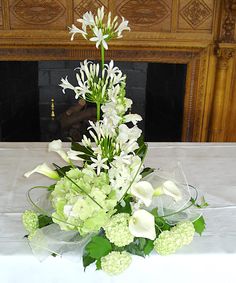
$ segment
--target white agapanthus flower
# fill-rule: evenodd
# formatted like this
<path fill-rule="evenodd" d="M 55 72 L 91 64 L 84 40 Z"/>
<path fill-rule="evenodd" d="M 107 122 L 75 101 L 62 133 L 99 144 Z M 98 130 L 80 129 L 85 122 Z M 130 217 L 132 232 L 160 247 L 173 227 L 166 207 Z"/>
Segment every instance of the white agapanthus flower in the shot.
<path fill-rule="evenodd" d="M 131 217 L 129 223 L 129 229 L 131 234 L 136 237 L 141 237 L 153 240 L 156 238 L 155 224 L 155 220 L 153 215 L 147 211 L 143 209 L 141 209 L 136 211 L 135 211 Z"/>
<path fill-rule="evenodd" d="M 45 163 L 39 165 L 31 171 L 26 172 L 24 175 L 27 179 L 29 177 L 34 173 L 38 173 L 46 176 L 52 179 L 59 180 L 60 178 L 57 172 L 52 169 Z"/>
<path fill-rule="evenodd" d="M 98 8 L 96 16 L 91 13 L 93 12 L 87 12 L 83 15 L 82 19 L 78 19 L 77 21 L 82 24 L 82 29 L 77 28 L 74 24 L 70 29 L 70 33 L 72 34 L 71 39 L 73 41 L 76 34 L 81 34 L 86 40 L 95 41 L 97 49 L 101 45 L 106 49 L 108 49 L 108 45 L 107 42 L 115 38 L 121 38 L 124 31 L 130 31 L 130 28 L 128 26 L 128 21 L 124 19 L 124 17 L 121 18 L 121 22 L 119 23 L 117 15 L 112 21 L 110 11 L 105 19 L 104 10 L 103 6 L 100 8 Z"/>
<path fill-rule="evenodd" d="M 101 158 L 103 157 L 100 155 L 99 156 L 98 154 L 97 159 L 93 158 L 91 158 L 91 160 L 93 163 L 89 166 L 94 169 L 95 167 L 97 170 L 97 175 L 99 175 L 101 171 L 101 169 L 108 169 L 110 168 L 106 165 L 106 161 L 109 159 L 105 158 Z"/>

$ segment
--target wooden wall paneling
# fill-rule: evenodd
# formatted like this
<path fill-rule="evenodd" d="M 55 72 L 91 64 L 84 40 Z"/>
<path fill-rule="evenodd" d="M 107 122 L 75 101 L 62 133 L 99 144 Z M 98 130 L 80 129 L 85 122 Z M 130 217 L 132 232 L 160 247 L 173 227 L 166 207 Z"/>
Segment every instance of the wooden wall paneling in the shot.
<path fill-rule="evenodd" d="M 160 1 L 152 0 L 118 0 L 114 2 L 115 6 L 112 7 L 115 9 L 114 13 L 120 16 L 124 16 L 125 18 L 129 20 L 129 24 L 132 30 L 132 31 L 145 32 L 171 32 L 172 6 L 172 0 L 158 0 Z"/>
<path fill-rule="evenodd" d="M 178 0 L 179 5 L 178 8 L 178 20 L 177 31 L 182 32 L 199 32 L 212 33 L 213 22 L 214 18 L 214 14 L 215 6 L 217 1 L 213 0 Z"/>
<path fill-rule="evenodd" d="M 236 54 L 235 54 L 231 63 L 232 77 L 230 91 L 229 103 L 228 111 L 228 115 L 226 125 L 226 141 L 229 142 L 235 142 L 236 140 L 236 94 Z"/>
<path fill-rule="evenodd" d="M 2 7 L 2 1 L 0 0 L 0 29 L 4 28 L 3 27 L 3 20 Z"/>
<path fill-rule="evenodd" d="M 23 29 L 32 30 L 36 29 L 43 30 L 62 30 L 66 29 L 66 20 L 67 12 L 66 14 L 67 4 L 67 0 L 51 0 L 45 1 L 37 0 L 33 1 L 15 0 L 9 0 L 10 18 L 10 25 L 11 29 L 25 30 Z"/>

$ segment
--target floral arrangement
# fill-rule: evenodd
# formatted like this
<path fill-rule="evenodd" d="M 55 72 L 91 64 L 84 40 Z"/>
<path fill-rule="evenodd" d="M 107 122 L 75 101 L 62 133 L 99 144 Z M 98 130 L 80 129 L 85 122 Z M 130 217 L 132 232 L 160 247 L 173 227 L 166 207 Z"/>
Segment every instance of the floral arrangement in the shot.
<path fill-rule="evenodd" d="M 90 12 L 85 13 L 82 18 L 77 21 L 82 24 L 81 30 L 74 25 L 70 29 L 73 41 L 75 34 L 81 34 L 85 39 L 96 43 L 96 47 L 101 49 L 101 64 L 95 63 L 85 60 L 76 70 L 77 86 L 70 85 L 67 76 L 60 85 L 65 93 L 66 88 L 74 91 L 76 97 L 96 104 L 97 114 L 97 122 L 90 121 L 89 133 L 90 137 L 84 136 L 81 143 L 73 142 L 69 151 L 64 150 L 60 140 L 55 140 L 49 143 L 48 150 L 59 154 L 67 164 L 64 168 L 54 164 L 54 170 L 44 163 L 24 175 L 28 177 L 35 172 L 43 174 L 56 181 L 51 186 L 47 187 L 38 186 L 30 189 L 27 196 L 35 209 L 25 211 L 22 218 L 31 247 L 36 254 L 44 249 L 55 255 L 66 251 L 66 243 L 81 247 L 84 268 L 93 263 L 100 269 L 111 275 L 115 275 L 124 271 L 131 263 L 132 255 L 145 256 L 149 255 L 153 250 L 160 255 L 169 255 L 191 242 L 195 232 L 201 234 L 205 227 L 204 219 L 198 209 L 207 205 L 204 200 L 197 205 L 197 191 L 193 199 L 191 192 L 194 188 L 187 184 L 183 173 L 179 168 L 182 182 L 160 171 L 156 171 L 150 168 L 145 168 L 144 163 L 147 147 L 142 137 L 142 133 L 136 124 L 142 119 L 139 115 L 128 113 L 133 102 L 125 96 L 126 77 L 113 62 L 105 64 L 105 52 L 108 48 L 108 44 L 112 39 L 121 38 L 124 30 L 129 31 L 128 22 L 123 17 L 120 22 L 118 17 L 112 18 L 110 12 L 106 17 L 103 6 L 97 12 L 95 16 Z M 39 189 L 45 189 L 46 193 L 43 202 L 42 197 L 33 202 L 31 192 Z M 59 238 L 59 245 L 55 245 L 52 235 Z"/>

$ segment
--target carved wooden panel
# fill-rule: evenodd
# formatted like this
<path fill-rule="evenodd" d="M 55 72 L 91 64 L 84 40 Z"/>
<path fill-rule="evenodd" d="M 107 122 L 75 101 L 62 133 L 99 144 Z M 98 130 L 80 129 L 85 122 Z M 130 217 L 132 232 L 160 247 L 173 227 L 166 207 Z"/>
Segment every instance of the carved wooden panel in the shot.
<path fill-rule="evenodd" d="M 214 16 L 214 7 L 216 3 L 216 1 L 212 0 L 179 0 L 178 7 L 178 19 L 177 30 L 180 31 L 193 31 L 212 32 L 212 28 Z"/>
<path fill-rule="evenodd" d="M 3 25 L 3 21 L 2 8 L 2 1 L 0 0 L 0 29 L 1 29 Z"/>
<path fill-rule="evenodd" d="M 96 10 L 102 6 L 104 6 L 106 11 L 108 8 L 108 0 L 75 0 L 73 1 L 74 15 L 74 21 L 75 23 L 76 19 L 82 17 L 83 14 L 88 11 L 92 11 L 94 14 L 98 11 Z"/>
<path fill-rule="evenodd" d="M 66 0 L 46 0 L 48 1 L 42 0 L 10 0 L 10 25 L 11 29 L 47 29 L 45 30 L 52 29 L 66 29 Z"/>
<path fill-rule="evenodd" d="M 159 31 L 167 32 L 171 30 L 172 3 L 172 0 L 119 0 L 115 1 L 113 14 L 118 14 L 116 15 L 123 16 L 129 20 L 129 24 L 132 30 L 132 31 L 136 31 L 153 32 L 151 31 L 161 32 Z"/>

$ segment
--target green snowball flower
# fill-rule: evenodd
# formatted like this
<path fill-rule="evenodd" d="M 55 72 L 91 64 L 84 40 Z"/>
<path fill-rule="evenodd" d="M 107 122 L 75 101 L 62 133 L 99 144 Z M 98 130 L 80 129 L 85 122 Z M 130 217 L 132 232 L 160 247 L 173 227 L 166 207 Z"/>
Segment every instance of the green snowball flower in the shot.
<path fill-rule="evenodd" d="M 179 249 L 186 245 L 190 244 L 193 239 L 193 238 L 195 231 L 194 226 L 191 221 L 187 221 L 185 222 L 179 223 L 169 231 L 163 231 L 159 236 L 154 242 L 154 248 L 158 254 L 163 255 L 168 255 L 174 253 Z"/>
<path fill-rule="evenodd" d="M 116 275 L 121 273 L 126 269 L 128 268 L 131 263 L 132 259 L 131 255 L 127 252 L 125 251 L 121 252 L 113 251 L 106 256 L 101 258 L 101 269 L 110 275 Z"/>
<path fill-rule="evenodd" d="M 170 231 L 163 231 L 159 236 L 154 242 L 154 248 L 158 254 L 163 255 L 167 255 L 175 253 L 179 246 L 179 244 L 176 244 L 176 237 L 174 233 Z"/>
<path fill-rule="evenodd" d="M 185 221 L 187 222 L 178 223 L 174 228 L 173 226 L 172 231 L 181 236 L 182 245 L 187 245 L 191 243 L 193 239 L 195 231 L 193 223 L 190 221 Z"/>
<path fill-rule="evenodd" d="M 30 234 L 33 234 L 39 227 L 39 223 L 37 214 L 33 211 L 27 210 L 23 213 L 22 217 L 22 221 L 25 228 Z"/>
<path fill-rule="evenodd" d="M 107 238 L 118 247 L 122 247 L 127 245 L 132 242 L 133 242 L 134 238 L 134 236 L 130 233 L 129 229 L 128 224 L 130 217 L 131 216 L 127 213 L 121 213 L 114 215 L 110 220 L 104 227 L 105 233 Z"/>

